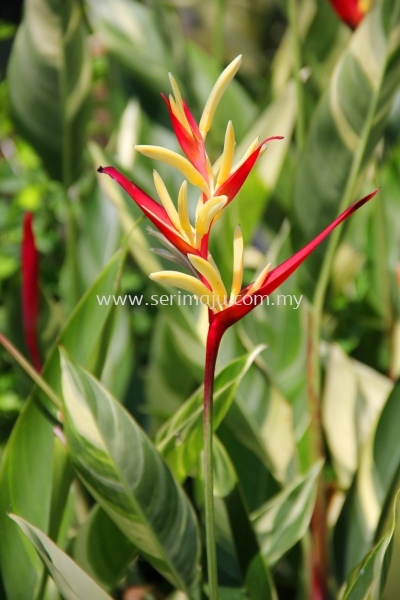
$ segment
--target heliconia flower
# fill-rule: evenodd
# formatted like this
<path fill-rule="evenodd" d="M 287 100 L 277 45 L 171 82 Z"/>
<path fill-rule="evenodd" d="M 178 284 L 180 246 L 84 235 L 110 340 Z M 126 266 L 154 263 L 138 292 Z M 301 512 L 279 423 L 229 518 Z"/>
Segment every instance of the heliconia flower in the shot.
<path fill-rule="evenodd" d="M 39 271 L 38 256 L 32 226 L 33 217 L 31 213 L 24 214 L 23 229 L 23 233 L 21 253 L 22 281 L 22 317 L 25 342 L 35 369 L 40 372 L 42 365 L 37 340 L 37 326 L 39 310 Z"/>
<path fill-rule="evenodd" d="M 370 8 L 371 2 L 370 0 L 330 0 L 330 2 L 338 16 L 338 17 L 353 29 L 357 27 Z"/>
<path fill-rule="evenodd" d="M 222 210 L 232 201 L 244 183 L 260 155 L 265 151 L 268 142 L 283 137 L 275 136 L 262 141 L 255 140 L 234 166 L 235 135 L 232 123 L 228 123 L 223 153 L 218 161 L 212 167 L 205 148 L 205 138 L 211 126 L 214 114 L 221 97 L 242 63 L 239 55 L 221 74 L 211 92 L 198 125 L 183 99 L 176 81 L 170 73 L 170 79 L 173 95 L 163 97 L 168 107 L 173 128 L 186 158 L 166 148 L 146 145 L 136 145 L 135 149 L 142 154 L 155 160 L 159 160 L 175 168 L 182 173 L 185 178 L 179 193 L 177 210 L 160 175 L 155 170 L 154 175 L 155 187 L 161 203 L 156 202 L 142 190 L 113 167 L 99 167 L 99 172 L 108 174 L 122 186 L 169 242 L 185 255 L 193 254 L 208 259 L 208 236 L 213 222 L 222 214 Z M 199 188 L 201 195 L 194 226 L 190 223 L 187 195 L 187 182 Z"/>
<path fill-rule="evenodd" d="M 268 264 L 251 284 L 242 290 L 243 268 L 243 239 L 240 226 L 235 229 L 232 285 L 229 296 L 219 271 L 208 250 L 209 235 L 213 223 L 222 213 L 240 190 L 260 155 L 266 150 L 269 141 L 283 138 L 274 136 L 261 142 L 256 138 L 240 159 L 234 165 L 235 143 L 235 134 L 232 122 L 228 121 L 222 154 L 212 166 L 205 148 L 205 138 L 210 129 L 216 108 L 226 88 L 240 66 L 241 60 L 239 55 L 221 74 L 211 92 L 198 126 L 182 98 L 179 88 L 174 78 L 170 75 L 173 96 L 163 97 L 169 109 L 172 125 L 185 157 L 162 147 L 150 146 L 136 146 L 136 150 L 148 157 L 159 160 L 176 168 L 185 177 L 180 190 L 176 207 L 159 173 L 154 170 L 154 185 L 161 204 L 152 199 L 113 167 L 100 168 L 99 170 L 113 177 L 128 193 L 164 236 L 166 240 L 184 255 L 180 261 L 168 251 L 161 251 L 162 255 L 171 257 L 181 265 L 189 265 L 189 273 L 166 271 L 150 274 L 150 278 L 190 292 L 209 308 L 210 328 L 222 336 L 225 330 L 244 316 L 289 277 L 322 240 L 340 223 L 375 195 L 376 191 L 351 206 L 317 237 L 283 264 L 271 270 Z M 190 222 L 188 205 L 187 182 L 199 188 L 200 194 L 194 226 Z"/>
<path fill-rule="evenodd" d="M 270 271 L 270 264 L 264 268 L 254 282 L 245 288 L 241 289 L 243 274 L 243 239 L 239 225 L 236 229 L 234 236 L 234 263 L 232 287 L 229 299 L 219 273 L 210 259 L 207 261 L 197 256 L 189 255 L 188 258 L 197 271 L 204 277 L 209 285 L 209 289 L 203 284 L 199 285 L 199 280 L 192 276 L 184 273 L 165 271 L 150 274 L 150 278 L 191 292 L 210 308 L 210 324 L 219 329 L 222 334 L 226 329 L 239 320 L 258 305 L 289 277 L 318 245 L 325 239 L 330 232 L 363 205 L 376 195 L 376 190 L 353 204 L 314 239 L 303 248 L 283 263 Z"/>
<path fill-rule="evenodd" d="M 176 206 L 158 172 L 154 170 L 154 185 L 161 204 L 152 199 L 113 167 L 98 168 L 117 181 L 140 207 L 161 233 L 151 231 L 168 249 L 155 251 L 186 268 L 188 272 L 164 271 L 149 274 L 150 279 L 189 291 L 208 308 L 209 323 L 207 335 L 204 378 L 203 426 L 204 438 L 204 499 L 208 567 L 210 599 L 217 600 L 218 592 L 213 503 L 213 396 L 215 367 L 219 346 L 225 331 L 259 304 L 291 275 L 332 230 L 376 194 L 377 190 L 352 205 L 306 246 L 272 271 L 268 264 L 248 287 L 242 288 L 244 257 L 243 235 L 239 225 L 235 228 L 233 244 L 233 274 L 229 295 L 219 271 L 208 249 L 210 232 L 213 224 L 227 208 L 245 182 L 260 155 L 265 151 L 269 141 L 282 138 L 275 136 L 260 142 L 258 138 L 252 143 L 243 156 L 234 163 L 235 147 L 235 134 L 231 121 L 227 126 L 222 154 L 212 166 L 204 144 L 218 103 L 241 63 L 240 55 L 222 73 L 211 91 L 198 126 L 186 105 L 174 78 L 170 75 L 173 96 L 163 97 L 168 107 L 173 128 L 185 157 L 168 149 L 146 145 L 136 146 L 137 151 L 150 158 L 161 161 L 177 169 L 184 177 Z M 187 182 L 198 188 L 200 193 L 193 226 L 189 217 Z"/>

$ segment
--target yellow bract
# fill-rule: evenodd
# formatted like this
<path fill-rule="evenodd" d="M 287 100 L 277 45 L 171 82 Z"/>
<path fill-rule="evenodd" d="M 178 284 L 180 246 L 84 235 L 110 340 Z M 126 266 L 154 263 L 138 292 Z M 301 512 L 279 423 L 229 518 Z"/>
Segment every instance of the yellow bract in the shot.
<path fill-rule="evenodd" d="M 256 279 L 246 294 L 246 296 L 251 294 L 257 291 L 262 285 L 270 268 L 271 264 L 270 262 L 261 272 Z"/>
<path fill-rule="evenodd" d="M 234 166 L 232 170 L 233 170 L 234 173 L 247 159 L 254 152 L 258 145 L 259 141 L 259 135 L 250 145 L 246 151 L 243 156 Z"/>
<path fill-rule="evenodd" d="M 224 146 L 224 150 L 222 155 L 221 164 L 217 180 L 217 186 L 219 186 L 227 180 L 229 176 L 231 171 L 234 153 L 235 145 L 235 136 L 233 126 L 231 121 L 229 121 L 226 132 Z"/>
<path fill-rule="evenodd" d="M 234 304 L 241 290 L 243 277 L 244 251 L 244 247 L 242 231 L 240 225 L 237 225 L 235 229 L 234 236 L 233 274 L 232 287 L 231 289 L 230 304 Z"/>
<path fill-rule="evenodd" d="M 187 183 L 188 182 L 184 181 L 181 186 L 178 197 L 178 213 L 181 227 L 185 233 L 188 238 L 191 245 L 194 246 L 194 237 L 191 224 L 190 225 L 188 206 L 187 187 Z"/>
<path fill-rule="evenodd" d="M 205 304 L 217 312 L 221 310 L 217 299 L 212 291 L 207 288 L 205 284 L 195 277 L 186 274 L 173 271 L 163 271 L 161 272 L 151 273 L 149 276 L 152 280 L 157 281 L 176 287 L 181 288 L 193 294 L 198 298 L 199 298 L 201 303 Z"/>
<path fill-rule="evenodd" d="M 189 123 L 185 114 L 184 109 L 182 97 L 179 88 L 175 79 L 171 73 L 168 73 L 170 81 L 171 86 L 173 91 L 175 101 L 171 102 L 172 99 L 171 96 L 169 98 L 171 103 L 171 107 L 175 115 L 188 132 L 192 135 L 192 132 Z"/>
<path fill-rule="evenodd" d="M 199 126 L 200 131 L 205 139 L 206 135 L 210 128 L 214 114 L 219 102 L 226 89 L 238 70 L 242 60 L 242 55 L 240 55 L 232 61 L 226 68 L 219 77 L 212 90 L 207 101 L 202 115 Z"/>
<path fill-rule="evenodd" d="M 189 217 L 187 181 L 182 182 L 178 198 L 178 209 L 176 209 L 163 181 L 158 173 L 154 170 L 154 180 L 157 192 L 171 222 L 183 239 L 187 240 L 192 247 L 200 250 L 202 239 L 209 231 L 212 222 L 220 216 L 228 201 L 227 195 L 219 195 L 215 188 L 219 188 L 226 182 L 230 175 L 240 167 L 256 149 L 259 143 L 259 138 L 255 139 L 238 162 L 232 167 L 235 148 L 235 135 L 232 123 L 229 120 L 226 131 L 223 152 L 213 166 L 205 154 L 208 183 L 186 158 L 165 148 L 154 146 L 136 146 L 136 150 L 144 155 L 168 164 L 179 170 L 190 183 L 200 188 L 201 192 L 196 209 L 196 223 L 193 229 Z M 188 254 L 187 258 L 199 274 L 199 278 L 183 273 L 172 271 L 164 271 L 150 274 L 151 279 L 188 291 L 216 313 L 235 303 L 240 296 L 243 282 L 244 254 L 244 243 L 240 224 L 234 231 L 233 258 L 233 274 L 230 298 L 228 303 L 227 292 L 218 269 L 214 262 L 210 253 L 204 258 L 195 254 Z M 204 139 L 211 126 L 212 120 L 218 104 L 228 85 L 236 73 L 241 63 L 241 56 L 238 56 L 222 73 L 215 84 L 206 103 L 199 125 L 200 131 Z M 194 135 L 185 113 L 182 97 L 177 83 L 171 74 L 169 74 L 173 95 L 169 96 L 170 107 L 174 115 L 190 135 Z M 254 293 L 262 287 L 271 265 L 267 265 L 252 284 L 244 297 Z M 266 150 L 266 143 L 261 149 L 260 154 Z"/>
<path fill-rule="evenodd" d="M 226 290 L 219 273 L 215 266 L 208 261 L 202 258 L 195 255 L 188 255 L 188 258 L 197 271 L 207 280 L 216 296 L 220 305 L 226 303 L 227 299 L 227 294 Z"/>
<path fill-rule="evenodd" d="M 180 231 L 181 227 L 180 220 L 176 209 L 162 179 L 156 170 L 153 171 L 153 176 L 156 189 L 162 203 L 171 221 L 176 228 Z"/>
<path fill-rule="evenodd" d="M 159 160 L 179 170 L 189 182 L 198 187 L 209 196 L 209 189 L 208 185 L 200 174 L 188 160 L 180 155 L 168 149 L 161 147 L 149 145 L 136 145 L 135 149 L 143 155 L 155 160 Z"/>
<path fill-rule="evenodd" d="M 371 6 L 371 0 L 360 0 L 358 3 L 358 7 L 364 14 L 368 12 L 370 10 Z"/>
<path fill-rule="evenodd" d="M 217 196 L 210 199 L 205 203 L 203 205 L 199 211 L 196 221 L 195 232 L 196 230 L 196 242 L 198 245 L 202 238 L 208 231 L 212 221 L 214 218 L 225 205 L 228 199 L 227 196 Z"/>

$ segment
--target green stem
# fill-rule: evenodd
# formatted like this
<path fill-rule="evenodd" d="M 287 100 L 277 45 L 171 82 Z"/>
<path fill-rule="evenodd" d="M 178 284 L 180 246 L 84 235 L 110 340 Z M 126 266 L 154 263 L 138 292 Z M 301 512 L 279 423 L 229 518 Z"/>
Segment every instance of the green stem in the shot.
<path fill-rule="evenodd" d="M 215 6 L 214 23 L 212 35 L 212 46 L 213 54 L 217 61 L 219 65 L 223 65 L 224 51 L 224 24 L 225 0 L 215 0 Z"/>
<path fill-rule="evenodd" d="M 303 84 L 300 73 L 302 64 L 301 51 L 298 28 L 298 23 L 299 13 L 297 4 L 297 0 L 289 0 L 288 9 L 288 15 L 290 28 L 293 58 L 294 75 L 296 91 L 297 114 L 296 127 L 296 138 L 298 150 L 301 152 L 304 148 L 305 136 L 305 124 L 304 103 Z"/>
<path fill-rule="evenodd" d="M 204 385 L 204 427 L 203 431 L 204 439 L 204 499 L 205 515 L 207 559 L 209 590 L 209 596 L 210 600 L 218 600 L 218 586 L 214 511 L 213 480 L 213 399 L 214 378 L 216 361 L 220 342 L 224 332 L 211 324 L 209 330 L 207 340 Z"/>
<path fill-rule="evenodd" d="M 19 364 L 38 386 L 47 396 L 60 411 L 62 408 L 62 402 L 48 384 L 12 343 L 11 341 L 7 339 L 4 335 L 0 333 L 0 343 Z"/>

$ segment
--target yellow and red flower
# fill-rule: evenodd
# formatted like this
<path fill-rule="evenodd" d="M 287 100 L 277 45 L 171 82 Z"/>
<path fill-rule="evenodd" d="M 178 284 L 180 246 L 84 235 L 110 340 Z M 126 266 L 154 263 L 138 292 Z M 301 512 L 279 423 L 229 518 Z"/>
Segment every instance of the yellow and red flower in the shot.
<path fill-rule="evenodd" d="M 229 295 L 208 249 L 210 231 L 214 222 L 234 198 L 245 182 L 258 157 L 266 150 L 267 143 L 283 137 L 274 136 L 259 143 L 259 138 L 255 140 L 234 166 L 235 135 L 233 126 L 230 120 L 227 126 L 223 151 L 219 159 L 212 166 L 205 148 L 205 142 L 219 100 L 240 66 L 241 60 L 239 55 L 221 74 L 211 91 L 198 126 L 184 101 L 174 78 L 170 75 L 173 96 L 163 97 L 167 104 L 174 130 L 185 157 L 162 147 L 150 146 L 136 146 L 137 151 L 150 158 L 162 161 L 176 168 L 185 178 L 180 189 L 176 208 L 160 175 L 154 170 L 154 182 L 161 204 L 155 201 L 113 167 L 99 168 L 100 172 L 108 174 L 123 187 L 169 242 L 187 258 L 192 268 L 192 274 L 173 271 L 165 271 L 149 274 L 152 279 L 191 292 L 209 307 L 210 334 L 216 344 L 226 329 L 247 314 L 291 275 L 313 250 L 334 228 L 375 195 L 375 191 L 352 205 L 311 242 L 289 259 L 274 269 L 267 265 L 253 283 L 243 289 L 243 239 L 240 226 L 236 227 L 233 243 L 234 248 L 233 271 L 231 289 Z M 188 205 L 187 182 L 198 188 L 200 193 L 194 226 L 190 222 Z"/>

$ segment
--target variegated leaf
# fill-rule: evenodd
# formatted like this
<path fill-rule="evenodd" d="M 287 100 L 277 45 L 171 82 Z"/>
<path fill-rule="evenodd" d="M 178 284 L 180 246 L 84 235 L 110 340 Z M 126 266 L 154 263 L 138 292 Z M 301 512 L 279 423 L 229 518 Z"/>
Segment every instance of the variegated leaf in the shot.
<path fill-rule="evenodd" d="M 8 79 L 12 113 L 21 133 L 30 142 L 41 157 L 51 176 L 70 186 L 79 174 L 84 143 L 85 126 L 88 113 L 88 101 L 91 84 L 91 64 L 84 25 L 81 16 L 81 9 L 78 0 L 51 1 L 47 0 L 27 0 L 24 4 L 24 18 L 18 30 L 13 47 L 8 70 Z"/>
<path fill-rule="evenodd" d="M 301 246 L 317 235 L 345 207 L 341 205 L 343 197 L 349 204 L 353 199 L 357 177 L 370 158 L 383 132 L 400 78 L 400 0 L 382 0 L 364 19 L 351 38 L 348 48 L 342 55 L 334 70 L 330 84 L 314 116 L 304 151 L 299 164 L 295 183 L 294 198 L 294 239 L 297 246 Z M 305 262 L 302 269 L 303 283 L 308 292 L 312 292 L 327 244 L 322 244 Z"/>
<path fill-rule="evenodd" d="M 122 405 L 89 373 L 75 364 L 62 352 L 62 384 L 65 412 L 65 431 L 71 459 L 84 485 L 119 528 L 136 546 L 143 556 L 176 587 L 185 591 L 192 598 L 196 598 L 199 570 L 199 554 L 200 548 L 196 517 L 187 497 L 149 439 Z"/>

